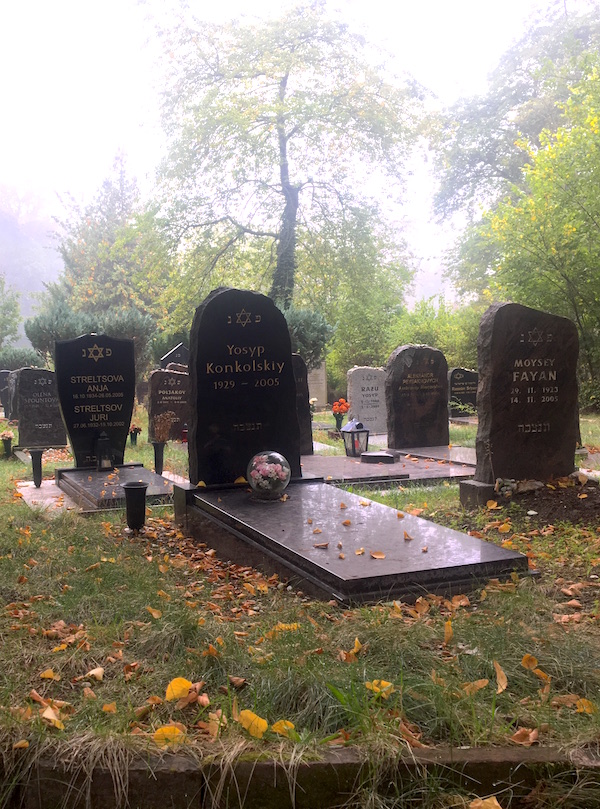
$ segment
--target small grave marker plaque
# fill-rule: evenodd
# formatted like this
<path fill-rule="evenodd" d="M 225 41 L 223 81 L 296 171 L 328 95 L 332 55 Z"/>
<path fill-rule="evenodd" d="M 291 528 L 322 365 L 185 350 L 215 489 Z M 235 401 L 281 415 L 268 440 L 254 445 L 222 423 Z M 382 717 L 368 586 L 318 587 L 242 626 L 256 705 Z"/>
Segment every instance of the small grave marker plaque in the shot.
<path fill-rule="evenodd" d="M 478 372 L 462 368 L 453 368 L 449 373 L 449 400 L 450 416 L 455 417 L 465 417 L 475 414 L 476 410 L 477 387 L 478 383 Z"/>
<path fill-rule="evenodd" d="M 55 372 L 34 368 L 24 368 L 11 372 L 14 395 L 12 418 L 18 419 L 19 446 L 26 448 L 44 448 L 66 446 L 67 440 L 64 425 L 60 413 Z"/>
<path fill-rule="evenodd" d="M 157 370 L 150 373 L 149 382 L 148 414 L 149 422 L 149 437 L 151 441 L 155 440 L 154 429 L 154 418 L 170 410 L 174 415 L 169 436 L 170 440 L 181 440 L 183 427 L 188 424 L 190 419 L 189 392 L 189 374 L 176 371 L 170 371 Z"/>
<path fill-rule="evenodd" d="M 115 338 L 104 335 L 87 334 L 74 339 L 56 342 L 55 360 L 59 400 L 62 413 L 74 454 L 77 467 L 88 467 L 97 465 L 96 444 L 104 432 L 109 440 L 112 463 L 116 465 L 122 464 L 133 409 L 135 389 L 135 369 L 133 340 Z"/>
<path fill-rule="evenodd" d="M 254 454 L 264 450 L 274 450 L 284 455 L 290 464 L 293 478 L 301 476 L 300 461 L 300 435 L 296 411 L 296 388 L 292 363 L 291 344 L 287 324 L 283 315 L 272 300 L 261 294 L 230 288 L 219 288 L 211 293 L 196 311 L 191 331 L 190 373 L 192 410 L 189 433 L 189 450 L 190 482 L 203 481 L 206 485 L 231 484 L 241 477 L 245 477 L 248 463 Z"/>
<path fill-rule="evenodd" d="M 348 399 L 350 403 L 350 417 L 362 423 L 371 433 L 385 433 L 387 428 L 386 417 L 385 392 L 385 383 L 386 373 L 383 368 L 361 367 L 354 367 L 347 372 L 347 385 Z"/>
<path fill-rule="evenodd" d="M 386 367 L 386 392 L 388 448 L 401 448 L 437 446 L 447 446 L 449 442 L 448 411 L 448 374 L 447 363 L 441 351 L 425 345 L 406 345 L 398 348 L 391 354 Z"/>
<path fill-rule="evenodd" d="M 525 479 L 535 478 L 543 480 L 567 475 L 574 470 L 574 457 L 578 432 L 577 386 L 576 371 L 578 352 L 578 336 L 576 326 L 571 320 L 512 303 L 492 305 L 482 317 L 478 340 L 479 385 L 476 481 L 491 484 L 498 478 Z"/>

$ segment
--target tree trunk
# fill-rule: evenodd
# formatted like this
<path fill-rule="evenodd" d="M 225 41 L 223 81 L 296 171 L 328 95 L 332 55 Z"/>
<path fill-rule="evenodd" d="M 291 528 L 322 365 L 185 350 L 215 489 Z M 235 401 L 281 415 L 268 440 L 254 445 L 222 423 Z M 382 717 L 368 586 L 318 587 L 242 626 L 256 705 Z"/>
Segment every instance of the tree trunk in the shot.
<path fill-rule="evenodd" d="M 280 175 L 281 189 L 285 202 L 277 244 L 277 261 L 270 292 L 270 296 L 278 306 L 285 309 L 291 305 L 293 297 L 296 265 L 296 229 L 300 187 L 294 185 L 290 182 L 287 152 L 287 142 L 288 138 L 285 127 L 285 119 L 284 115 L 277 115 L 277 128 L 279 145 Z M 280 102 L 284 101 L 286 92 L 288 76 L 287 74 L 280 80 L 279 93 Z"/>

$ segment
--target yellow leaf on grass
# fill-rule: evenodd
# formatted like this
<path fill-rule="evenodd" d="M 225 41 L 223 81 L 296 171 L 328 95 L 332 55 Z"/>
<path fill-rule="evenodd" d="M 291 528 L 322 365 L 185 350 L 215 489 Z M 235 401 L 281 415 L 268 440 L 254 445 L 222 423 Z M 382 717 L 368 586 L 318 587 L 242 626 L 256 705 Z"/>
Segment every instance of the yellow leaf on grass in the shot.
<path fill-rule="evenodd" d="M 444 645 L 448 645 L 453 637 L 453 631 L 452 624 L 451 620 L 446 620 L 444 627 Z"/>
<path fill-rule="evenodd" d="M 483 799 L 478 798 L 470 802 L 468 809 L 502 809 L 501 804 L 498 803 L 496 797 L 492 796 L 487 798 Z"/>
<path fill-rule="evenodd" d="M 376 679 L 370 682 L 365 682 L 365 686 L 367 689 L 372 691 L 375 696 L 379 696 L 387 700 L 389 697 L 395 690 L 394 686 L 391 682 L 379 679 Z"/>
<path fill-rule="evenodd" d="M 99 682 L 103 680 L 104 672 L 104 667 L 98 667 L 91 670 L 86 673 L 85 677 L 90 677 L 97 680 Z"/>
<path fill-rule="evenodd" d="M 507 533 L 512 530 L 510 524 L 508 523 L 503 523 L 498 527 L 498 531 L 501 533 Z"/>
<path fill-rule="evenodd" d="M 358 654 L 363 648 L 363 644 L 359 641 L 358 637 L 355 638 L 354 646 L 353 650 L 354 654 Z"/>
<path fill-rule="evenodd" d="M 167 687 L 165 697 L 167 701 L 177 700 L 187 696 L 190 688 L 192 687 L 192 682 L 185 678 L 181 677 L 177 677 L 170 681 Z"/>
<path fill-rule="evenodd" d="M 160 610 L 150 607 L 152 606 L 147 606 L 146 609 L 151 615 L 153 618 L 158 619 L 162 617 L 162 613 Z"/>
<path fill-rule="evenodd" d="M 538 740 L 538 729 L 520 728 L 510 737 L 510 740 L 517 744 L 527 747 L 529 747 Z"/>
<path fill-rule="evenodd" d="M 497 501 L 491 499 L 487 501 L 486 506 L 489 510 L 493 510 L 500 509 L 501 507 Z"/>
<path fill-rule="evenodd" d="M 268 727 L 268 722 L 250 710 L 242 710 L 239 715 L 239 723 L 247 730 L 250 735 L 258 739 L 262 738 Z"/>
<path fill-rule="evenodd" d="M 535 668 L 531 670 L 537 677 L 545 681 L 545 682 L 549 682 L 551 680 L 551 676 L 542 670 L 538 668 Z"/>
<path fill-rule="evenodd" d="M 525 654 L 522 659 L 521 664 L 524 668 L 531 670 L 535 669 L 538 664 L 538 660 L 533 655 L 529 654 Z"/>
<path fill-rule="evenodd" d="M 56 674 L 53 670 L 49 668 L 40 673 L 40 678 L 44 679 L 48 679 L 56 681 L 60 681 L 60 675 Z"/>
<path fill-rule="evenodd" d="M 598 710 L 597 706 L 591 701 L 585 698 L 579 698 L 576 703 L 576 711 L 579 713 L 595 714 Z"/>
<path fill-rule="evenodd" d="M 289 737 L 289 732 L 295 728 L 294 724 L 287 720 L 277 720 L 271 727 L 271 730 L 277 734 L 282 736 Z"/>
<path fill-rule="evenodd" d="M 60 718 L 59 712 L 49 706 L 42 712 L 41 716 L 47 723 L 56 728 L 60 730 L 64 730 L 64 724 Z"/>
<path fill-rule="evenodd" d="M 493 664 L 496 672 L 497 682 L 497 689 L 496 693 L 499 694 L 503 692 L 507 687 L 507 683 L 508 683 L 506 675 L 499 663 L 495 660 L 493 660 Z"/>
<path fill-rule="evenodd" d="M 384 553 L 380 551 L 371 551 L 370 554 L 371 558 L 381 560 L 381 559 L 385 559 L 385 553 Z"/>
<path fill-rule="evenodd" d="M 157 729 L 152 736 L 155 743 L 161 746 L 165 746 L 180 743 L 184 741 L 186 734 L 186 730 L 184 726 L 179 723 L 174 723 L 162 726 Z"/>
<path fill-rule="evenodd" d="M 22 739 L 12 745 L 13 749 L 26 749 L 29 747 L 29 743 L 26 739 Z"/>
<path fill-rule="evenodd" d="M 102 706 L 102 711 L 108 713 L 117 713 L 117 709 L 116 702 L 110 702 L 112 703 L 107 703 Z"/>
<path fill-rule="evenodd" d="M 488 685 L 489 681 L 488 679 L 480 679 L 475 681 L 463 684 L 462 687 L 465 693 L 469 696 L 474 694 Z"/>

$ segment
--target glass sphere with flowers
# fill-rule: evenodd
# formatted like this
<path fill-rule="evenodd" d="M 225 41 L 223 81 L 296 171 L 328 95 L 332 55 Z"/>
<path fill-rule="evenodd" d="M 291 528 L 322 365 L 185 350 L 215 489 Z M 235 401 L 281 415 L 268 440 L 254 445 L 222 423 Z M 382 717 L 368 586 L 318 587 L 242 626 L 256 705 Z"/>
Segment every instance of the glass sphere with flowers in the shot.
<path fill-rule="evenodd" d="M 248 465 L 246 477 L 254 495 L 258 498 L 269 500 L 279 499 L 290 481 L 291 475 L 291 466 L 285 457 L 276 451 L 263 451 L 253 456 Z"/>
<path fill-rule="evenodd" d="M 342 426 L 344 416 L 346 415 L 350 408 L 350 404 L 341 396 L 337 401 L 333 403 L 332 408 L 332 413 L 333 413 L 336 425 L 336 429 L 339 431 Z"/>

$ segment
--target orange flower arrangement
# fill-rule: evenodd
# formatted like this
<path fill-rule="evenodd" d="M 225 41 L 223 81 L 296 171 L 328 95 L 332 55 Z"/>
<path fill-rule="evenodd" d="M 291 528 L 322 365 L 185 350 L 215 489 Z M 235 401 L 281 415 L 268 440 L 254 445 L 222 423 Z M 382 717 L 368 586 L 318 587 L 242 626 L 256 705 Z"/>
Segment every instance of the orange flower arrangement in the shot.
<path fill-rule="evenodd" d="M 332 411 L 335 419 L 337 429 L 340 430 L 341 428 L 344 416 L 350 409 L 350 403 L 346 401 L 342 396 L 337 401 L 333 403 L 332 407 Z"/>

